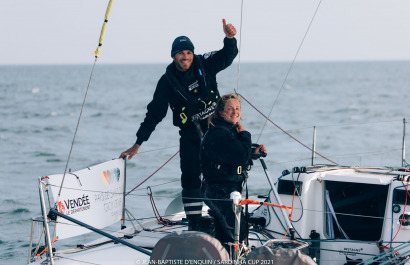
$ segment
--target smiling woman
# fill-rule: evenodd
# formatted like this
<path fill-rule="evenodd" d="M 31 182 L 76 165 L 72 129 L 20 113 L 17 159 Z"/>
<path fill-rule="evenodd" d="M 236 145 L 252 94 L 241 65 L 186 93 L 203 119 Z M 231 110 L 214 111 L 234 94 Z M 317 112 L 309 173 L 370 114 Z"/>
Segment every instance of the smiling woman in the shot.
<path fill-rule="evenodd" d="M 250 156 L 253 151 L 256 153 L 266 153 L 266 148 L 262 145 L 258 146 L 256 150 L 252 150 L 251 134 L 238 122 L 241 116 L 241 108 L 239 99 L 237 94 L 231 93 L 221 97 L 216 106 L 215 112 L 209 119 L 209 128 L 203 140 L 201 147 L 201 169 L 204 177 L 203 190 L 205 202 L 210 208 L 214 216 L 215 228 L 215 237 L 220 240 L 224 247 L 229 251 L 229 245 L 225 243 L 234 243 L 235 214 L 232 210 L 232 202 L 228 200 L 232 192 L 241 192 L 243 184 L 247 179 L 247 172 L 252 164 Z M 242 212 L 241 219 L 240 243 L 246 238 L 246 228 Z"/>
<path fill-rule="evenodd" d="M 220 115 L 224 120 L 228 122 L 236 125 L 241 118 L 241 108 L 239 100 L 235 94 L 229 94 L 228 96 L 229 100 L 224 101 L 224 98 L 221 100 L 225 102 L 223 110 L 221 110 Z"/>

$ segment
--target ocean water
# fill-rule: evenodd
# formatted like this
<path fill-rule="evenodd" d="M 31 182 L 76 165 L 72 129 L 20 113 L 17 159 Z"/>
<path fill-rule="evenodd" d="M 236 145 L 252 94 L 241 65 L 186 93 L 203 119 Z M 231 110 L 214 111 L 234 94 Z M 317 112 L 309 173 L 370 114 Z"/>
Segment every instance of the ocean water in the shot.
<path fill-rule="evenodd" d="M 241 64 L 240 68 L 235 64 L 217 76 L 221 94 L 237 91 L 255 107 L 242 100 L 242 125 L 253 134 L 253 141 L 265 144 L 269 154 L 265 160 L 273 177 L 277 178 L 283 170 L 311 164 L 312 152 L 280 130 L 284 130 L 306 146 L 311 147 L 313 139 L 313 127 L 316 126 L 316 150 L 327 159 L 316 157 L 316 164 L 328 164 L 332 161 L 342 165 L 361 166 L 401 166 L 404 117 L 410 120 L 410 62 L 308 62 L 295 64 L 290 70 L 291 63 Z M 31 223 L 31 218 L 40 215 L 38 188 L 38 177 L 63 172 L 65 167 L 92 68 L 91 65 L 56 65 L 0 66 L 0 188 L 0 264 L 25 264 L 27 260 Z M 117 157 L 134 143 L 136 132 L 145 115 L 146 107 L 151 98 L 158 80 L 167 65 L 102 65 L 97 62 L 69 165 L 73 171 Z M 148 142 L 143 144 L 138 155 L 128 162 L 127 173 L 128 191 L 150 175 L 178 151 L 178 131 L 172 124 L 169 110 L 167 117 L 160 123 Z M 179 156 L 177 156 L 126 199 L 127 208 L 138 218 L 153 217 L 153 212 L 146 194 L 146 187 L 151 186 L 159 212 L 163 213 L 169 201 L 180 192 Z M 250 174 L 249 183 L 250 194 L 266 194 L 267 181 L 259 164 L 255 164 Z M 270 116 L 270 121 L 265 124 L 266 120 L 258 111 Z M 60 243 L 64 247 L 70 243 Z"/>

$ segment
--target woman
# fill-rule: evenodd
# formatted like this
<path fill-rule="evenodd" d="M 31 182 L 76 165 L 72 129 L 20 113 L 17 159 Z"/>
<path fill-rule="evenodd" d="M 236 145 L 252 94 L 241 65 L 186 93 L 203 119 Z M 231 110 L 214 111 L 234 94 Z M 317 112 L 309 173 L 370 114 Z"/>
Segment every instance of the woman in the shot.
<path fill-rule="evenodd" d="M 238 122 L 241 118 L 241 108 L 239 99 L 237 94 L 232 93 L 222 96 L 217 103 L 215 113 L 209 117 L 208 124 L 209 128 L 203 140 L 201 147 L 201 169 L 204 177 L 203 184 L 203 191 L 206 203 L 210 208 L 215 221 L 215 237 L 220 240 L 227 250 L 230 247 L 225 244 L 234 242 L 234 235 L 235 217 L 232 206 L 232 200 L 229 200 L 231 192 L 237 191 L 242 192 L 242 186 L 246 180 L 247 176 L 246 172 L 251 164 L 250 156 L 252 152 L 259 153 L 266 153 L 266 148 L 262 145 L 258 146 L 256 150 L 252 150 L 251 134 Z M 246 238 L 246 227 L 243 212 L 241 218 L 240 243 Z"/>

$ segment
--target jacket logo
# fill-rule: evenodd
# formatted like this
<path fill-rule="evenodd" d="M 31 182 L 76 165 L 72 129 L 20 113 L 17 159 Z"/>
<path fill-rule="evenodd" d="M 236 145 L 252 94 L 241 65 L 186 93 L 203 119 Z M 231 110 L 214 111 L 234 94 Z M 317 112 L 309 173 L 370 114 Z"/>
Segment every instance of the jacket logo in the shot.
<path fill-rule="evenodd" d="M 214 52 L 210 52 L 206 53 L 203 55 L 204 59 L 208 59 L 208 58 L 213 56 L 216 52 L 217 51 L 212 51 Z"/>
<path fill-rule="evenodd" d="M 198 87 L 199 87 L 199 83 L 197 79 L 196 81 L 188 86 L 188 91 L 190 91 Z"/>
<path fill-rule="evenodd" d="M 192 120 L 203 120 L 207 118 L 214 112 L 216 104 L 214 101 L 211 106 L 210 106 L 204 110 L 192 116 Z M 206 104 L 204 101 L 203 103 L 206 105 Z"/>

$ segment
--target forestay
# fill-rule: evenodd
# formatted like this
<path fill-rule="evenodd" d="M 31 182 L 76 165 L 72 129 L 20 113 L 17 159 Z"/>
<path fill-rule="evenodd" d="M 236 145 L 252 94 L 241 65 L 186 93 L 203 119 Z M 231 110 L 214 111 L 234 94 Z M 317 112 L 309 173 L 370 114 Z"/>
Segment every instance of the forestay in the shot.
<path fill-rule="evenodd" d="M 49 175 L 48 180 L 53 196 L 59 212 L 81 221 L 96 228 L 101 229 L 121 220 L 122 214 L 124 183 L 124 177 L 125 161 L 122 159 L 115 159 L 94 166 L 66 174 L 63 188 L 59 197 L 57 196 L 63 176 L 63 174 Z M 56 236 L 60 239 L 71 237 L 91 232 L 85 228 L 78 226 L 73 223 L 59 217 L 58 216 L 56 228 Z"/>

